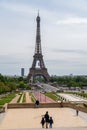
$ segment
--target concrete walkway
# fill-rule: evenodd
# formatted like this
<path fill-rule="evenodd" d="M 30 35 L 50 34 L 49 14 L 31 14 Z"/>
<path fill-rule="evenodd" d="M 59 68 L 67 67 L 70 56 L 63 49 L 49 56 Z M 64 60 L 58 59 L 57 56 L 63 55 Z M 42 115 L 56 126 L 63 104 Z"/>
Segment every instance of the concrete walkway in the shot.
<path fill-rule="evenodd" d="M 27 92 L 25 93 L 26 99 L 26 103 L 32 103 L 31 98 L 29 95 L 29 92 Z"/>
<path fill-rule="evenodd" d="M 52 130 L 87 130 L 87 127 L 67 127 L 69 128 L 65 127 L 60 127 L 56 128 L 52 128 Z M 24 128 L 22 129 L 10 129 L 13 130 L 44 130 L 41 128 Z M 6 130 L 11 130 L 9 129 L 3 129 Z M 51 130 L 49 127 L 48 130 Z M 46 130 L 46 129 L 45 128 L 45 130 Z"/>
<path fill-rule="evenodd" d="M 15 98 L 14 97 L 10 103 L 17 103 L 18 99 L 19 99 L 20 95 L 17 94 Z"/>
<path fill-rule="evenodd" d="M 28 108 L 26 109 L 8 109 L 8 110 L 5 115 L 0 124 L 0 130 L 32 130 L 30 129 L 35 130 L 33 129 L 38 130 L 42 129 L 41 126 L 40 122 L 42 117 L 45 113 L 47 111 L 48 111 L 50 116 L 52 116 L 54 120 L 53 129 L 54 130 L 54 129 L 57 130 L 55 129 L 62 130 L 86 130 L 87 128 L 87 121 L 82 118 L 80 117 L 82 116 L 76 116 L 75 113 L 73 113 L 71 109 L 67 108 Z M 85 116 L 87 117 L 87 113 Z"/>
<path fill-rule="evenodd" d="M 46 96 L 43 94 L 39 92 L 34 92 L 33 94 L 36 99 L 39 100 L 40 103 L 54 103 L 55 101 L 47 96 Z"/>
<path fill-rule="evenodd" d="M 75 102 L 82 101 L 87 102 L 87 99 L 85 99 L 81 97 L 71 94 L 59 93 L 58 94 L 58 95 L 64 98 L 68 101 L 77 101 Z"/>

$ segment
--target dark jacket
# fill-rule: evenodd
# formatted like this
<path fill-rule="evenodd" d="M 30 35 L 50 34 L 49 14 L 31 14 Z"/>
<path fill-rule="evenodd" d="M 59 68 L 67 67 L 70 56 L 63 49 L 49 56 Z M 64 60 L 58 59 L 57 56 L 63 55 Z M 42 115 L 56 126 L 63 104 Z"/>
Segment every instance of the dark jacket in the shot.
<path fill-rule="evenodd" d="M 44 117 L 45 117 L 45 121 L 48 122 L 49 122 L 49 116 L 47 112 Z"/>
<path fill-rule="evenodd" d="M 44 116 L 41 121 L 41 124 L 44 125 L 45 121 Z"/>
<path fill-rule="evenodd" d="M 39 101 L 37 99 L 35 103 L 37 105 L 39 105 Z"/>
<path fill-rule="evenodd" d="M 53 120 L 50 116 L 49 123 L 52 124 L 53 124 Z"/>

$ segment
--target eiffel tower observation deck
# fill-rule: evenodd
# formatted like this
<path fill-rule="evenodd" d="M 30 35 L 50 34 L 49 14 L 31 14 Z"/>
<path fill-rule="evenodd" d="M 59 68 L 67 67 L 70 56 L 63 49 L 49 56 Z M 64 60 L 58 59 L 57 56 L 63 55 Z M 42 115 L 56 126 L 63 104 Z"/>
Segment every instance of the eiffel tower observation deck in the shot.
<path fill-rule="evenodd" d="M 40 20 L 39 11 L 38 14 L 36 18 L 37 25 L 36 32 L 36 39 L 35 52 L 33 58 L 32 66 L 29 70 L 28 78 L 28 82 L 35 82 L 35 78 L 37 77 L 41 77 L 46 81 L 44 82 L 49 82 L 50 77 L 47 71 L 47 68 L 45 66 L 42 53 L 41 45 L 41 41 L 40 28 Z"/>

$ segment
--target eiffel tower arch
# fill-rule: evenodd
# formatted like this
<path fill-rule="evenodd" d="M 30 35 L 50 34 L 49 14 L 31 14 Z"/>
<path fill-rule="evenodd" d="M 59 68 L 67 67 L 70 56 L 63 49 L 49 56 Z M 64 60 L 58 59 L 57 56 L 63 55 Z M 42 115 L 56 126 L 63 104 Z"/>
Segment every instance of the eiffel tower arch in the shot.
<path fill-rule="evenodd" d="M 42 53 L 41 44 L 40 28 L 40 18 L 39 13 L 38 11 L 38 16 L 36 18 L 37 25 L 36 32 L 36 39 L 35 52 L 33 58 L 32 66 L 29 70 L 28 78 L 28 82 L 31 82 L 29 81 L 34 82 L 35 81 L 35 77 L 38 76 L 42 76 L 44 78 L 46 82 L 49 82 L 50 77 L 48 73 L 47 68 L 45 66 Z"/>

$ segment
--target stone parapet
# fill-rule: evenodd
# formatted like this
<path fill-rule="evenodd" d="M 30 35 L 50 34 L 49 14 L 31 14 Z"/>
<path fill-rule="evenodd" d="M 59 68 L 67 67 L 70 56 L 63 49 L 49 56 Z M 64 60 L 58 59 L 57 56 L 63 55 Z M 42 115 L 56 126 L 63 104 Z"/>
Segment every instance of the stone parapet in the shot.
<path fill-rule="evenodd" d="M 67 107 L 75 109 L 79 109 L 77 110 L 82 111 L 87 113 L 87 107 L 84 107 L 79 104 L 80 105 L 74 104 L 76 103 L 64 102 L 62 105 L 62 107 L 60 103 L 40 103 L 38 107 L 41 108 L 52 108 L 63 107 Z M 8 109 L 17 108 L 35 108 L 35 104 L 33 103 L 11 103 L 10 105 L 10 102 L 7 106 Z"/>

